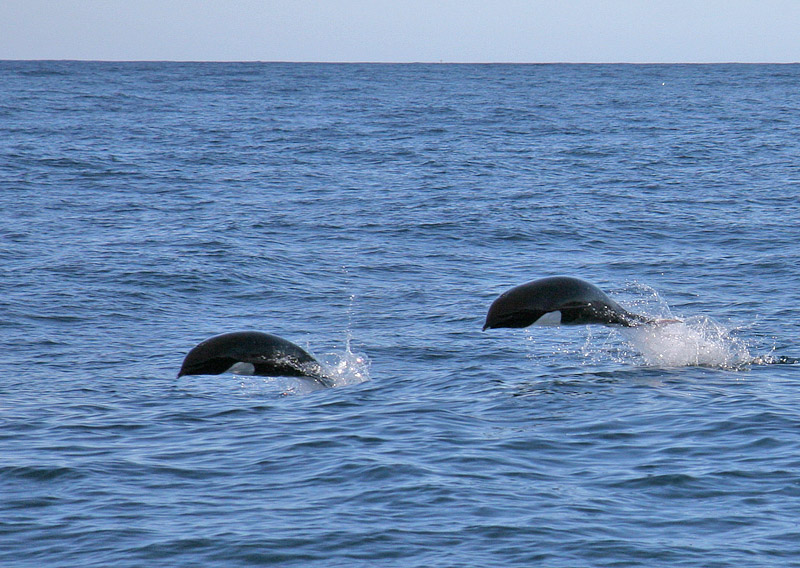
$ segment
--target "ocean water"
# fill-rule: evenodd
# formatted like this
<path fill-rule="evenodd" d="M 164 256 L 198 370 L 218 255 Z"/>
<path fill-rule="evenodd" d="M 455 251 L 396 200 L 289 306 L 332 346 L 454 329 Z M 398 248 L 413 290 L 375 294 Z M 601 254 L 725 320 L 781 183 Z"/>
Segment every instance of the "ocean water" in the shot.
<path fill-rule="evenodd" d="M 800 290 L 800 65 L 448 65 L 0 62 L 0 566 L 315 566 L 481 567 L 514 566 L 800 566 Z M 682 322 L 657 328 L 621 330 L 599 326 L 480 330 L 492 299 L 511 286 L 559 273 L 592 281 L 629 309 Z M 328 368 L 337 385 L 322 390 L 302 379 L 241 376 L 175 376 L 187 351 L 209 336 L 244 328 L 275 333 L 311 350 Z"/>

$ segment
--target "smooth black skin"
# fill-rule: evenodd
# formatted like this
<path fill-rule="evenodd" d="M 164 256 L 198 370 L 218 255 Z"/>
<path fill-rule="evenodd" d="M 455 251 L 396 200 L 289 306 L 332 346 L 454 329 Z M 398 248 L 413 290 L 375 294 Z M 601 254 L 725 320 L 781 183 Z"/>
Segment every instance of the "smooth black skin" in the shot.
<path fill-rule="evenodd" d="M 504 328 L 520 328 L 530 326 L 546 313 L 556 311 L 561 311 L 561 325 L 581 325 L 592 324 L 615 325 L 630 327 L 652 322 L 646 317 L 628 312 L 597 287 L 585 281 L 571 277 L 550 277 L 533 281 L 513 288 L 500 295 L 490 306 L 483 329 Z"/>
<path fill-rule="evenodd" d="M 189 351 L 182 364 L 178 377 L 186 375 L 214 375 L 223 373 L 237 362 L 249 363 L 254 366 L 254 374 L 261 376 L 286 376 L 311 378 L 327 387 L 333 386 L 331 379 L 325 375 L 319 363 L 308 353 L 297 345 L 277 336 L 267 333 L 251 331 L 240 331 L 218 335 L 205 340 Z"/>

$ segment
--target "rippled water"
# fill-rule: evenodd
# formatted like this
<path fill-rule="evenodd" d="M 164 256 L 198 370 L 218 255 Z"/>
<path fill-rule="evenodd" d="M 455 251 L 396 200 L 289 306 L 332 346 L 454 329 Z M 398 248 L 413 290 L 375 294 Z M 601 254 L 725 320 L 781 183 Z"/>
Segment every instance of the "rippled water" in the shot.
<path fill-rule="evenodd" d="M 742 65 L 379 65 L 2 62 L 0 66 L 0 492 L 0 564 L 7 566 L 703 566 L 800 566 L 800 374 L 798 338 L 800 202 L 800 66 Z M 557 327 L 480 331 L 489 303 L 510 286 L 560 273 L 593 281 L 629 309 L 682 322 L 653 328 Z M 174 378 L 187 350 L 212 334 L 251 328 L 287 337 L 315 354 L 335 378 L 336 388 L 322 389 L 302 379 L 226 375 Z"/>

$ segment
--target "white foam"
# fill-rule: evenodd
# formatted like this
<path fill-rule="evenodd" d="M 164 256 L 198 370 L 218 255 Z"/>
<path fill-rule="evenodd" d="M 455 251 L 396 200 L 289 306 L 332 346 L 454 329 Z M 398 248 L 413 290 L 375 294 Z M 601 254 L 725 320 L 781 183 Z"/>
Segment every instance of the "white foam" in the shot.
<path fill-rule="evenodd" d="M 703 366 L 731 369 L 741 368 L 752 362 L 753 358 L 747 345 L 743 340 L 733 337 L 729 330 L 711 318 L 699 316 L 690 318 L 680 322 L 661 325 L 647 325 L 620 330 L 625 340 L 641 357 L 645 365 L 661 367 Z"/>
<path fill-rule="evenodd" d="M 637 283 L 631 283 L 622 291 L 623 305 L 630 311 L 644 315 L 660 323 L 626 328 L 621 327 L 603 328 L 588 326 L 586 341 L 580 349 L 580 354 L 587 362 L 600 363 L 610 355 L 619 363 L 636 364 L 654 367 L 673 367 L 700 366 L 734 370 L 746 368 L 753 364 L 774 361 L 774 357 L 754 357 L 749 343 L 735 335 L 735 330 L 705 316 L 676 318 L 666 301 L 651 287 Z M 623 339 L 623 345 L 619 347 L 618 338 Z"/>

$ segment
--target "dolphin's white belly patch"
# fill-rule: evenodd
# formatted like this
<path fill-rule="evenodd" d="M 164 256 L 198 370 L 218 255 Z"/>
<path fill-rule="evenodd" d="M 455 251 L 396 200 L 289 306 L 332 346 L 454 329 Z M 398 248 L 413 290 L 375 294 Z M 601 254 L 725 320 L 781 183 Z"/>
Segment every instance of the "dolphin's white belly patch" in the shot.
<path fill-rule="evenodd" d="M 226 371 L 233 374 L 242 375 L 253 375 L 255 372 L 255 368 L 253 364 L 246 362 L 237 362 Z"/>
<path fill-rule="evenodd" d="M 562 314 L 558 309 L 554 311 L 546 313 L 536 320 L 532 325 L 547 326 L 557 326 L 561 324 Z"/>

